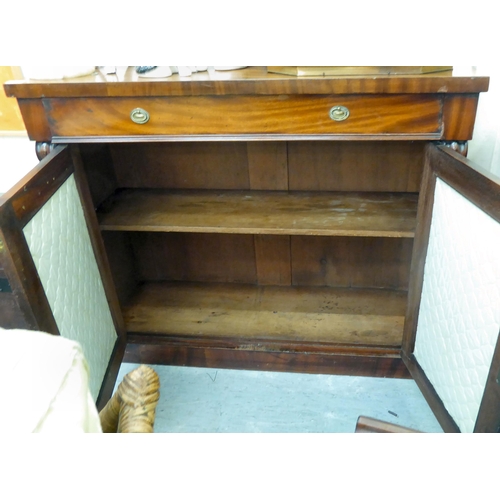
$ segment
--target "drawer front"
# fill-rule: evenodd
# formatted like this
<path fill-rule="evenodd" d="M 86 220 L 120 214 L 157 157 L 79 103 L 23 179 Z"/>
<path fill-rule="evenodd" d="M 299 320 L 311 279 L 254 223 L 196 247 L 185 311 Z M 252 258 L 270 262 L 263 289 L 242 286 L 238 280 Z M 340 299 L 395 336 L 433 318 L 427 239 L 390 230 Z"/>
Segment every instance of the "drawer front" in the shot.
<path fill-rule="evenodd" d="M 56 98 L 43 100 L 52 135 L 56 137 L 76 138 L 99 136 L 115 137 L 146 136 L 254 136 L 306 135 L 310 136 L 345 135 L 404 136 L 409 137 L 440 138 L 442 129 L 442 97 L 430 95 L 317 96 L 304 95 L 292 96 L 217 96 L 114 98 Z M 146 123 L 135 123 L 130 114 L 137 108 L 145 110 L 148 115 Z M 331 110 L 336 107 L 343 107 L 337 114 Z"/>

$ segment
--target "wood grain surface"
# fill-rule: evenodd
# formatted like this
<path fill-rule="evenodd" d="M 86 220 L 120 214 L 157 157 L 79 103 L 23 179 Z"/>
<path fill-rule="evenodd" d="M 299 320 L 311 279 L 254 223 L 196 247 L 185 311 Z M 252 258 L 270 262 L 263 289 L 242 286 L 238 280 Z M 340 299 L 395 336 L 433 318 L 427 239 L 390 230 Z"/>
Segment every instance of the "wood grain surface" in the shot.
<path fill-rule="evenodd" d="M 249 285 L 168 283 L 150 283 L 141 287 L 123 311 L 128 332 L 186 335 L 201 335 L 211 337 L 233 337 L 253 339 L 257 338 L 287 340 L 380 346 L 401 346 L 406 296 L 405 292 L 390 292 L 379 290 L 348 290 L 325 288 L 291 287 L 258 287 Z"/>
<path fill-rule="evenodd" d="M 244 191 L 194 191 L 127 190 L 114 197 L 107 206 L 108 213 L 101 213 L 99 218 L 101 230 L 107 230 L 257 234 L 356 236 L 414 237 L 418 196 L 413 194 L 345 193 L 304 193 Z"/>
<path fill-rule="evenodd" d="M 404 134 L 441 137 L 441 123 L 442 99 L 433 95 L 394 95 L 360 96 L 356 95 L 326 96 L 279 95 L 275 96 L 221 96 L 104 98 L 45 98 L 43 102 L 53 135 L 59 137 L 161 135 L 169 136 L 240 135 L 285 135 L 289 134 L 332 135 L 350 134 L 365 135 Z M 330 118 L 330 109 L 338 105 L 346 106 L 351 113 L 345 121 L 335 121 Z M 130 115 L 135 108 L 141 108 L 147 111 L 150 117 L 148 123 L 138 124 L 133 122 Z"/>
<path fill-rule="evenodd" d="M 131 67 L 122 75 L 107 75 L 97 72 L 93 75 L 62 81 L 14 81 L 6 84 L 6 94 L 21 98 L 60 97 L 80 97 L 84 96 L 117 97 L 148 95 L 153 96 L 229 95 L 310 94 L 347 94 L 353 92 L 360 94 L 387 94 L 454 93 L 458 92 L 473 93 L 488 91 L 489 80 L 487 76 L 474 75 L 454 76 L 451 72 L 426 75 L 395 76 L 313 77 L 295 77 L 268 73 L 266 67 L 252 67 L 242 70 L 210 73 L 206 72 L 197 73 L 186 79 L 177 75 L 168 78 L 151 80 L 140 78 Z"/>

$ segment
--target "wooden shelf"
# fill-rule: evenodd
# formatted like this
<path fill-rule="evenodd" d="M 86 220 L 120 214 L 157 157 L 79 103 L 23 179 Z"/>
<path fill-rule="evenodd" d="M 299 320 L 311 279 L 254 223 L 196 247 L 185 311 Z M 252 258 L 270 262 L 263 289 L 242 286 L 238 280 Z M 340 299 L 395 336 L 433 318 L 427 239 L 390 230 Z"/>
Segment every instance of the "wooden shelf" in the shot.
<path fill-rule="evenodd" d="M 129 333 L 159 334 L 177 336 L 219 338 L 237 338 L 250 343 L 259 341 L 304 342 L 391 347 L 401 346 L 404 318 L 406 307 L 406 293 L 382 290 L 346 289 L 323 287 L 290 287 L 229 284 L 212 284 L 177 282 L 155 282 L 142 285 L 124 309 L 126 328 Z"/>
<path fill-rule="evenodd" d="M 406 193 L 336 193 L 265 191 L 188 191 L 146 190 L 123 190 L 114 195 L 98 213 L 101 230 L 114 231 L 191 232 L 210 233 L 271 234 L 340 236 L 365 236 L 410 238 L 414 236 L 418 195 Z"/>

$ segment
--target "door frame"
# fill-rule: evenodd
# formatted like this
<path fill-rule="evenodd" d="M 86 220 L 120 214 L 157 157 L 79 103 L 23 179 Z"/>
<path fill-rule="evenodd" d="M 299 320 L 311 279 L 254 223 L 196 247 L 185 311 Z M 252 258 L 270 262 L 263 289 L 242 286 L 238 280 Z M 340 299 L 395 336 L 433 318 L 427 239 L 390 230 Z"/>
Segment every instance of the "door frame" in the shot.
<path fill-rule="evenodd" d="M 424 276 L 424 272 L 430 233 L 434 202 L 434 196 L 437 178 L 441 179 L 500 224 L 500 179 L 448 148 L 429 144 L 426 149 L 425 162 L 417 215 L 417 222 L 412 259 L 407 309 L 401 354 L 402 358 L 444 430 L 448 432 L 460 432 L 458 425 L 447 410 L 438 394 L 414 355 L 416 336 Z M 500 424 L 500 342 L 497 340 L 474 430 L 474 432 L 498 432 Z"/>
<path fill-rule="evenodd" d="M 96 402 L 98 409 L 102 408 L 111 396 L 126 347 L 126 333 L 117 296 L 115 290 L 97 220 L 78 147 L 74 146 L 56 146 L 52 152 L 5 194 L 0 199 L 0 259 L 11 289 L 28 329 L 59 335 L 59 330 L 23 232 L 24 228 L 45 204 L 58 190 L 70 176 L 74 173 L 77 188 L 94 255 L 102 281 L 106 298 L 117 335 L 117 339 Z"/>

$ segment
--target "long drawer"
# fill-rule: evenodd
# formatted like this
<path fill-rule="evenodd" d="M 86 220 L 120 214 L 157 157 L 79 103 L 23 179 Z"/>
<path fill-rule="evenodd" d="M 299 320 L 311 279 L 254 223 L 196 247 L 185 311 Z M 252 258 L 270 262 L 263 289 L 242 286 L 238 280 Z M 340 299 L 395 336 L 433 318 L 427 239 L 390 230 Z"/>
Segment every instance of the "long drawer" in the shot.
<path fill-rule="evenodd" d="M 216 138 L 236 136 L 240 138 L 252 136 L 259 138 L 283 136 L 313 136 L 324 137 L 365 136 L 436 139 L 442 136 L 443 97 L 436 94 L 404 94 L 400 95 L 342 95 L 328 96 L 320 95 L 222 96 L 94 98 L 45 98 L 43 102 L 53 137 L 60 139 L 94 137 L 118 137 L 171 136 L 177 139 L 183 136 Z"/>

